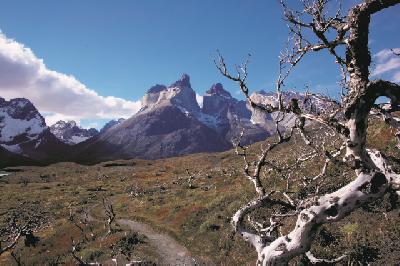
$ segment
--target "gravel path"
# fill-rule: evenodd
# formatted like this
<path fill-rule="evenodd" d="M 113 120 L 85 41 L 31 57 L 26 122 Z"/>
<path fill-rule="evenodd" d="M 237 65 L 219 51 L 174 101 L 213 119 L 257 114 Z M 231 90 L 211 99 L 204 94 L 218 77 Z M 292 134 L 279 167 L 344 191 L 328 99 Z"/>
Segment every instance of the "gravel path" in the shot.
<path fill-rule="evenodd" d="M 159 256 L 163 264 L 163 265 L 174 266 L 178 265 L 183 266 L 206 265 L 198 261 L 191 257 L 188 250 L 183 246 L 179 244 L 176 240 L 169 236 L 169 235 L 157 232 L 150 226 L 144 223 L 131 220 L 127 219 L 117 219 L 115 222 L 121 226 L 128 227 L 131 231 L 137 232 L 146 236 L 149 240 L 149 244 L 155 248 L 155 251 Z M 96 204 L 87 209 L 87 218 L 91 221 L 98 221 L 89 213 L 92 209 L 98 206 L 98 204 Z"/>
<path fill-rule="evenodd" d="M 130 230 L 137 232 L 144 235 L 149 239 L 149 243 L 153 246 L 165 265 L 198 265 L 192 257 L 191 258 L 187 249 L 181 245 L 171 237 L 165 234 L 158 233 L 148 225 L 143 223 L 131 220 L 124 219 L 120 219 L 116 221 L 119 225 L 129 227 Z"/>

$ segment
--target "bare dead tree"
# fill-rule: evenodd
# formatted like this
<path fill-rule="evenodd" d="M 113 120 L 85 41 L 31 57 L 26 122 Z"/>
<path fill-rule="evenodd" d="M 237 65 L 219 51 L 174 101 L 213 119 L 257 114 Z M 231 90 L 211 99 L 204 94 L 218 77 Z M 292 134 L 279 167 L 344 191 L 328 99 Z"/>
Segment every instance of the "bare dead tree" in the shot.
<path fill-rule="evenodd" d="M 390 166 L 384 154 L 380 151 L 366 149 L 366 142 L 368 119 L 371 115 L 384 117 L 384 121 L 398 129 L 398 119 L 394 119 L 391 114 L 399 110 L 400 96 L 400 85 L 384 80 L 370 80 L 369 67 L 371 63 L 371 57 L 368 46 L 370 21 L 372 15 L 397 4 L 400 0 L 368 0 L 349 9 L 348 13 L 343 16 L 340 2 L 334 13 L 327 8 L 335 3 L 328 0 L 300 0 L 303 10 L 292 10 L 284 0 L 280 0 L 289 29 L 288 45 L 279 57 L 279 73 L 276 83 L 278 104 L 274 105 L 255 102 L 250 95 L 247 83 L 248 71 L 248 60 L 240 66 L 236 67 L 236 74 L 231 74 L 221 54 L 214 62 L 222 75 L 238 83 L 250 106 L 258 111 L 277 114 L 275 141 L 266 143 L 256 161 L 252 161 L 248 155 L 247 148 L 240 143 L 240 138 L 236 141 L 237 153 L 244 158 L 244 175 L 255 186 L 256 198 L 247 203 L 232 216 L 233 227 L 247 241 L 253 245 L 258 255 L 257 265 L 285 265 L 297 256 L 305 254 L 311 263 L 334 263 L 344 259 L 345 255 L 332 260 L 318 259 L 310 252 L 311 246 L 321 225 L 338 221 L 342 219 L 364 204 L 377 200 L 393 190 L 400 194 L 400 177 Z M 335 108 L 319 113 L 307 109 L 306 101 L 302 103 L 297 99 L 284 99 L 282 92 L 285 81 L 306 54 L 326 50 L 332 55 L 342 74 L 340 101 L 326 99 Z M 329 164 L 342 164 L 352 169 L 355 178 L 336 191 L 326 194 L 320 193 L 320 189 L 327 177 L 327 168 Z M 293 165 L 280 166 L 268 159 L 271 152 L 281 145 L 293 140 L 298 135 L 303 141 L 305 147 Z M 320 173 L 315 176 L 299 178 L 301 173 L 290 171 L 289 175 L 284 172 L 321 155 L 325 158 Z M 262 173 L 268 175 L 269 171 L 263 171 L 266 167 L 281 175 L 283 180 L 287 182 L 286 188 L 281 190 L 274 189 L 269 191 L 262 181 Z M 306 132 L 304 127 L 308 120 L 332 133 L 329 137 L 317 139 Z M 267 221 L 256 221 L 251 217 L 253 211 L 267 205 L 273 208 Z M 299 198 L 290 188 L 290 183 L 296 180 L 305 188 L 312 185 L 315 189 Z M 280 232 L 281 219 L 297 216 L 297 222 L 292 230 L 285 235 Z M 279 125 L 287 114 L 294 114 L 297 122 L 290 128 L 282 132 Z M 384 95 L 391 100 L 389 107 L 384 110 L 375 104 L 376 99 Z M 321 97 L 310 93 L 309 99 Z M 277 210 L 271 206 L 279 206 Z"/>
<path fill-rule="evenodd" d="M 78 265 L 83 266 L 89 265 L 89 263 L 83 260 L 83 258 L 78 256 L 77 252 L 80 250 L 80 246 L 84 243 L 84 240 L 82 239 L 79 241 L 78 242 L 76 241 L 71 237 L 71 254 L 73 258 L 77 261 Z"/>
<path fill-rule="evenodd" d="M 80 231 L 82 238 L 85 241 L 94 240 L 95 236 L 94 234 L 93 227 L 89 220 L 89 215 L 87 210 L 82 210 L 80 213 L 76 214 L 75 213 L 72 208 L 72 204 L 70 204 L 69 207 L 69 216 L 68 220 Z"/>
<path fill-rule="evenodd" d="M 15 234 L 14 238 L 11 239 L 8 244 L 4 247 L 1 246 L 1 241 L 0 244 L 0 255 L 8 251 L 10 251 L 14 249 L 17 244 L 19 240 L 23 235 L 23 230 L 25 229 L 21 228 L 23 229 L 18 230 Z"/>
<path fill-rule="evenodd" d="M 116 215 L 114 211 L 113 206 L 110 200 L 103 198 L 102 200 L 105 213 L 107 217 L 107 223 L 106 225 L 108 229 L 107 234 L 108 235 L 114 232 L 113 227 L 112 229 L 112 224 L 114 221 L 116 217 Z"/>
<path fill-rule="evenodd" d="M 13 249 L 10 253 L 11 256 L 14 260 L 17 265 L 20 266 L 22 265 L 21 260 L 21 255 L 14 250 Z"/>
<path fill-rule="evenodd" d="M 102 265 L 98 262 L 91 262 L 85 261 L 83 257 L 78 255 L 78 253 L 81 249 L 81 245 L 83 245 L 85 241 L 83 238 L 78 241 L 75 241 L 75 239 L 71 237 L 71 254 L 77 263 L 77 265 L 84 266 L 95 265 L 97 266 Z"/>
<path fill-rule="evenodd" d="M 190 172 L 189 169 L 185 169 L 186 172 L 188 176 L 188 181 L 187 179 L 188 185 L 188 186 L 191 190 L 192 189 L 196 188 L 194 184 L 193 183 L 194 179 L 195 181 L 195 174 Z"/>
<path fill-rule="evenodd" d="M 83 249 L 85 245 L 86 245 L 91 241 L 95 240 L 96 237 L 94 233 L 93 226 L 91 223 L 94 219 L 90 217 L 89 210 L 84 209 L 75 213 L 72 209 L 72 203 L 69 206 L 70 209 L 69 214 L 69 220 L 79 231 L 81 235 L 80 237 L 75 239 L 71 236 L 71 248 L 70 253 L 78 265 L 84 266 L 89 265 L 102 265 L 98 262 L 91 262 L 86 260 L 81 256 L 78 255 L 79 251 Z M 108 204 L 110 204 L 112 209 L 111 203 L 103 199 L 103 206 L 107 206 L 109 209 Z M 110 234 L 110 224 L 108 224 L 108 231 L 107 235 Z"/>
<path fill-rule="evenodd" d="M 102 265 L 98 262 L 88 262 L 78 255 L 78 251 L 81 249 L 81 245 L 84 244 L 84 240 L 82 239 L 78 240 L 80 241 L 75 241 L 71 236 L 71 254 L 79 266 L 88 266 L 93 265 L 98 266 Z"/>
<path fill-rule="evenodd" d="M 6 252 L 10 252 L 11 255 L 16 255 L 13 251 L 16 247 L 21 239 L 24 239 L 24 246 L 30 246 L 35 245 L 38 239 L 35 235 L 34 237 L 34 232 L 38 231 L 46 227 L 49 223 L 49 217 L 46 216 L 48 215 L 38 208 L 29 205 L 24 203 L 22 203 L 13 210 L 8 213 L 3 222 L 3 226 L 0 230 L 0 255 Z"/>

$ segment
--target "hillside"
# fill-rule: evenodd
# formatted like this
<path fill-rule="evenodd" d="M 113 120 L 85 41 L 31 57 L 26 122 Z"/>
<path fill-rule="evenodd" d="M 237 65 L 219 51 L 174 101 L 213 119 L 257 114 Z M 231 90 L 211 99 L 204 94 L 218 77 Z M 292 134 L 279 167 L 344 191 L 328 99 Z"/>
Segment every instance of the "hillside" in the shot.
<path fill-rule="evenodd" d="M 126 119 L 111 120 L 99 131 L 93 128 L 84 129 L 75 121 L 59 121 L 52 125 L 47 125 L 44 117 L 29 99 L 23 98 L 11 99 L 7 101 L 0 97 L 0 145 L 10 153 L 44 164 L 66 161 L 88 164 L 92 164 L 109 160 L 139 158 L 144 159 L 158 159 L 204 152 L 219 152 L 228 150 L 232 148 L 232 140 L 238 136 L 241 132 L 245 132 L 241 141 L 245 144 L 254 143 L 274 134 L 277 113 L 265 114 L 259 112 L 245 101 L 236 99 L 219 83 L 214 84 L 201 96 L 197 95 L 190 82 L 190 77 L 184 73 L 180 79 L 168 86 L 158 84 L 151 87 L 144 95 L 141 100 L 141 109 Z M 306 112 L 318 112 L 329 111 L 332 107 L 331 103 L 321 96 L 310 96 L 305 102 L 306 94 L 292 91 L 287 91 L 282 94 L 285 104 L 293 98 L 297 98 L 301 100 L 300 104 Z M 252 93 L 251 98 L 256 102 L 262 105 L 277 105 L 277 94 L 272 92 L 259 91 Z M 281 129 L 289 128 L 295 121 L 295 114 L 287 114 L 281 123 Z M 8 160 L 0 154 L 0 158 L 3 162 L 3 166 L 19 165 L 17 160 L 11 164 L 5 164 Z M 197 96 L 203 99 L 200 107 Z"/>
<path fill-rule="evenodd" d="M 48 218 L 49 225 L 37 232 L 38 242 L 35 246 L 26 247 L 21 242 L 16 250 L 25 264 L 48 264 L 57 260 L 70 264 L 74 261 L 70 253 L 71 247 L 71 236 L 79 240 L 79 229 L 67 220 L 70 209 L 78 214 L 87 209 L 96 220 L 91 222 L 96 237 L 85 244 L 79 252 L 83 258 L 93 261 L 109 261 L 112 245 L 120 245 L 126 231 L 119 231 L 105 238 L 103 228 L 105 219 L 101 206 L 101 198 L 106 197 L 112 200 L 117 217 L 142 222 L 150 226 L 155 230 L 171 236 L 189 250 L 191 256 L 199 262 L 209 265 L 253 265 L 257 256 L 251 247 L 233 233 L 230 223 L 230 217 L 242 204 L 253 197 L 252 187 L 242 175 L 242 159 L 232 151 L 218 153 L 207 153 L 150 161 L 136 159 L 106 162 L 91 166 L 84 166 L 72 163 L 60 163 L 44 167 L 17 167 L 19 169 L 0 179 L 2 189 L 0 210 L 2 223 L 5 223 L 7 215 L 24 207 L 23 213 L 30 209 L 39 210 Z M 390 198 L 375 205 L 365 206 L 337 224 L 321 227 L 317 243 L 313 247 L 315 254 L 332 256 L 347 251 L 353 258 L 372 265 L 381 265 L 400 260 L 399 231 L 399 211 L 390 208 Z M 391 137 L 393 132 L 377 120 L 369 130 L 369 142 L 371 147 L 381 148 L 391 156 L 395 162 L 400 156 Z M 141 240 L 127 246 L 131 249 L 130 259 L 149 261 L 162 264 L 162 260 L 150 240 L 138 235 Z M 272 154 L 275 162 L 286 162 L 294 160 L 302 146 L 289 143 L 282 146 Z M 339 187 L 352 176 L 344 174 L 341 178 L 328 181 L 324 189 L 328 191 Z M 309 174 L 316 173 L 318 167 L 322 162 L 318 160 L 307 164 L 298 171 Z M 0 264 L 9 265 L 12 259 L 7 252 L 0 257 Z M 282 185 L 277 177 L 268 178 L 270 187 Z M 341 172 L 346 173 L 346 169 L 333 168 L 328 171 L 334 176 Z M 252 154 L 258 152 L 260 143 L 251 148 Z M 256 215 L 265 215 L 269 212 L 265 209 Z M 317 136 L 322 132 L 314 131 L 313 135 Z M 117 227 L 121 230 L 128 230 L 124 227 Z M 188 181 L 191 174 L 194 178 Z M 305 190 L 296 193 L 307 193 Z"/>
<path fill-rule="evenodd" d="M 0 168 L 2 168 L 8 166 L 29 165 L 35 165 L 38 163 L 26 157 L 15 154 L 7 150 L 0 146 L 0 157 L 1 159 L 0 164 Z"/>

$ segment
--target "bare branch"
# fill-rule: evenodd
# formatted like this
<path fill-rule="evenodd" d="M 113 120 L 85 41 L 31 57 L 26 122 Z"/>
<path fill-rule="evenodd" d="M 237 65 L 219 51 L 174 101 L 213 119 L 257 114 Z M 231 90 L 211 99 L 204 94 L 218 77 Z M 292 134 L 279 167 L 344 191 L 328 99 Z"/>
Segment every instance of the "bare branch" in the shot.
<path fill-rule="evenodd" d="M 114 211 L 112 203 L 108 200 L 104 198 L 102 200 L 104 211 L 107 217 L 107 223 L 106 225 L 108 229 L 107 234 L 108 235 L 114 232 L 113 227 L 112 229 L 112 224 L 116 218 L 116 215 Z"/>
<path fill-rule="evenodd" d="M 263 146 L 257 160 L 251 161 L 247 153 L 247 147 L 240 145 L 240 137 L 236 145 L 236 153 L 244 158 L 244 176 L 253 183 L 256 197 L 238 210 L 231 219 L 235 230 L 254 246 L 258 254 L 258 265 L 285 265 L 295 256 L 306 253 L 312 263 L 333 263 L 341 261 L 345 256 L 332 260 L 318 259 L 309 251 L 317 230 L 322 224 L 335 222 L 345 217 L 363 204 L 381 198 L 389 188 L 400 194 L 400 176 L 393 171 L 381 152 L 366 150 L 366 140 L 368 121 L 371 109 L 397 130 L 396 137 L 400 142 L 399 120 L 391 115 L 392 110 L 400 110 L 400 85 L 383 80 L 369 81 L 370 53 L 368 49 L 368 34 L 371 15 L 385 8 L 398 4 L 400 0 L 369 0 L 351 8 L 346 16 L 342 16 L 340 4 L 335 12 L 330 14 L 327 10 L 328 0 L 300 0 L 304 8 L 300 11 L 291 10 L 284 0 L 280 0 L 288 26 L 289 34 L 287 45 L 279 57 L 279 70 L 276 82 L 277 104 L 256 103 L 250 96 L 246 82 L 248 77 L 248 59 L 242 66 L 237 67 L 235 76 L 229 72 L 223 57 L 218 53 L 218 60 L 213 61 L 222 75 L 238 83 L 241 90 L 252 108 L 265 113 L 275 113 L 275 140 Z M 327 50 L 335 59 L 342 74 L 342 97 L 341 102 L 307 92 L 302 106 L 298 99 L 284 99 L 282 94 L 285 82 L 294 68 L 308 52 L 315 51 Z M 355 171 L 355 179 L 336 191 L 319 197 L 320 189 L 328 175 L 328 166 L 332 163 L 349 166 Z M 282 144 L 291 140 L 296 130 L 306 145 L 293 164 L 279 165 L 269 158 L 272 151 Z M 323 164 L 318 174 L 312 177 L 303 177 L 290 170 L 318 156 L 323 158 Z M 249 217 L 253 211 L 268 204 L 285 206 L 285 210 L 273 211 L 268 222 L 259 222 Z M 286 181 L 286 190 L 278 191 L 274 183 L 274 189 L 268 192 L 260 176 L 263 171 L 267 179 L 269 173 L 276 171 L 282 181 Z M 289 234 L 276 237 L 283 218 L 298 215 L 296 226 Z M 327 129 L 329 133 L 319 137 L 311 136 L 306 130 L 306 121 Z M 296 122 L 294 126 L 283 131 L 279 125 L 288 113 L 295 114 Z M 296 197 L 296 191 L 290 191 L 290 183 L 296 180 L 305 187 L 307 196 Z M 390 111 L 375 106 L 375 100 L 382 95 L 391 99 Z M 317 111 L 312 104 L 312 100 L 328 102 L 333 106 L 332 110 Z M 325 142 L 336 138 L 332 145 L 325 146 Z M 312 192 L 308 191 L 310 185 L 315 185 Z M 340 148 L 335 144 L 340 139 Z M 247 229 L 249 223 L 254 230 Z M 339 54 L 346 49 L 346 55 Z M 343 163 L 338 159 L 344 157 Z M 310 33 L 314 39 L 309 39 Z M 271 168 L 265 171 L 265 166 Z"/>
<path fill-rule="evenodd" d="M 317 258 L 309 251 L 305 253 L 307 257 L 312 264 L 322 263 L 327 264 L 334 264 L 339 262 L 347 258 L 347 255 L 343 255 L 334 259 L 321 259 Z"/>

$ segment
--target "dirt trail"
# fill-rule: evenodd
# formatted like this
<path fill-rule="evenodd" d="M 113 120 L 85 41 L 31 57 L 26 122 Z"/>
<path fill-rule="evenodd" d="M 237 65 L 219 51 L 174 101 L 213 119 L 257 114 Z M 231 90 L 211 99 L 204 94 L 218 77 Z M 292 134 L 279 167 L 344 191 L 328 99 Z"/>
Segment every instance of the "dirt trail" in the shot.
<path fill-rule="evenodd" d="M 133 231 L 137 232 L 144 235 L 149 239 L 149 243 L 153 246 L 165 265 L 199 265 L 189 254 L 188 250 L 171 237 L 165 234 L 162 234 L 155 231 L 149 225 L 135 221 L 124 219 L 120 219 L 116 222 L 123 226 L 129 227 Z"/>
<path fill-rule="evenodd" d="M 155 251 L 159 256 L 163 264 L 164 265 L 173 266 L 177 265 L 181 266 L 204 265 L 204 263 L 200 263 L 190 256 L 189 251 L 185 247 L 181 245 L 174 239 L 168 235 L 156 232 L 152 227 L 144 223 L 126 219 L 117 219 L 116 222 L 120 225 L 126 227 L 135 232 L 145 235 L 149 239 L 149 244 L 155 248 Z M 87 218 L 92 221 L 98 221 L 89 212 L 98 205 L 96 204 L 87 209 Z"/>

